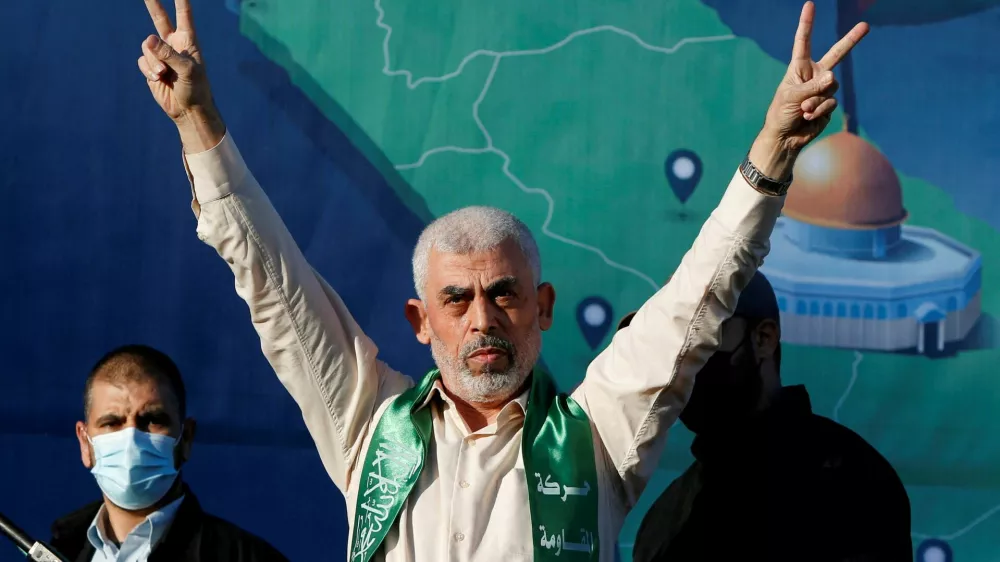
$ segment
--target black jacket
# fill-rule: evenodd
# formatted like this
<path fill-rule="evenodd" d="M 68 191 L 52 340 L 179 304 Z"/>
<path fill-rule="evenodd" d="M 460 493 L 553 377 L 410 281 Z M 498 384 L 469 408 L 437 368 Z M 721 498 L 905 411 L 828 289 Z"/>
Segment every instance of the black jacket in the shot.
<path fill-rule="evenodd" d="M 648 512 L 639 529 L 633 550 L 634 562 L 668 561 L 673 562 L 740 560 L 815 562 L 913 562 L 910 528 L 910 506 L 906 491 L 892 467 L 876 450 L 850 429 L 813 413 L 804 387 L 784 387 L 775 403 L 755 421 L 721 439 L 696 438 L 691 449 L 697 461 L 665 491 Z"/>
<path fill-rule="evenodd" d="M 288 562 L 285 557 L 263 540 L 223 520 L 203 512 L 197 500 L 190 490 L 186 488 L 185 496 L 166 534 L 154 548 L 148 562 Z M 56 521 L 52 526 L 52 537 L 49 544 L 72 562 L 90 562 L 95 550 L 87 538 L 88 529 L 97 514 L 102 502 L 95 502 Z"/>

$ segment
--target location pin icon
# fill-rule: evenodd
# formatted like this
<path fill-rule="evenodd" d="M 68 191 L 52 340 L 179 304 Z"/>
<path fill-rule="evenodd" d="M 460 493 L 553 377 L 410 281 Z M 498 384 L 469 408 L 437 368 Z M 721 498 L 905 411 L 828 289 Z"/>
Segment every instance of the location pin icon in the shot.
<path fill-rule="evenodd" d="M 953 552 L 948 543 L 940 539 L 931 538 L 924 541 L 918 546 L 916 558 L 916 562 L 953 562 Z"/>
<path fill-rule="evenodd" d="M 577 321 L 583 335 L 591 349 L 595 349 L 601 343 L 611 327 L 612 319 L 612 307 L 608 301 L 598 296 L 591 296 L 582 300 L 577 306 Z"/>
<path fill-rule="evenodd" d="M 665 163 L 665 174 L 672 191 L 682 204 L 686 202 L 693 193 L 702 175 L 702 163 L 700 159 L 692 150 L 680 149 L 669 153 Z"/>

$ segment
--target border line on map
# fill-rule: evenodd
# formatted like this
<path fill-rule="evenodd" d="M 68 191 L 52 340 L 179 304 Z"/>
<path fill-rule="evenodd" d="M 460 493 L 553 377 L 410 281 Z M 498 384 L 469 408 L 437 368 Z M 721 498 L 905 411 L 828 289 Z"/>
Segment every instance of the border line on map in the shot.
<path fill-rule="evenodd" d="M 387 32 L 382 44 L 384 63 L 382 72 L 388 76 L 405 76 L 408 89 L 414 89 L 423 83 L 444 82 L 459 76 L 467 64 L 479 57 L 497 57 L 530 56 L 548 54 L 565 46 L 577 38 L 595 33 L 610 32 L 629 38 L 643 49 L 664 54 L 673 54 L 686 44 L 724 41 L 736 39 L 734 34 L 682 38 L 671 47 L 664 47 L 648 43 L 633 32 L 611 25 L 600 25 L 572 32 L 560 41 L 546 47 L 532 49 L 501 51 L 486 49 L 479 49 L 465 56 L 454 71 L 440 76 L 427 76 L 414 80 L 413 72 L 403 69 L 391 69 L 389 49 L 390 38 L 393 31 L 392 27 L 384 22 L 385 12 L 381 5 L 381 0 L 374 0 L 374 6 L 378 13 L 376 25 Z"/>
<path fill-rule="evenodd" d="M 842 395 L 834 407 L 832 414 L 832 419 L 839 423 L 839 412 L 841 408 L 847 400 L 859 376 L 859 367 L 865 356 L 860 352 L 856 350 L 854 352 L 855 358 L 851 365 L 852 374 L 847 386 Z"/>
<path fill-rule="evenodd" d="M 935 538 L 947 541 L 952 541 L 959 538 L 1000 511 L 1000 503 L 986 511 L 964 527 L 953 533 L 946 535 L 937 535 L 912 532 L 911 537 L 922 540 Z"/>
<path fill-rule="evenodd" d="M 450 152 L 466 154 L 495 154 L 503 160 L 502 173 L 524 193 L 543 196 L 547 203 L 547 213 L 541 228 L 543 234 L 557 241 L 594 253 L 608 266 L 633 275 L 647 283 L 656 291 L 661 287 L 648 275 L 636 269 L 617 262 L 609 258 L 601 249 L 553 232 L 550 227 L 555 211 L 555 201 L 546 189 L 529 187 L 510 170 L 511 158 L 506 152 L 495 147 L 492 137 L 479 116 L 479 106 L 484 99 L 491 85 L 502 57 L 496 55 L 489 74 L 479 95 L 473 105 L 472 111 L 474 121 L 485 138 L 486 146 L 482 148 L 466 148 L 454 146 L 438 147 L 425 152 L 417 162 L 396 166 L 397 170 L 414 169 L 420 167 L 431 154 Z"/>
<path fill-rule="evenodd" d="M 1000 503 L 985 512 L 957 531 L 947 535 L 935 535 L 915 532 L 911 532 L 911 537 L 920 540 L 924 540 L 934 538 L 948 541 L 952 541 L 964 535 L 983 522 L 1000 511 Z M 832 419 L 839 423 L 839 414 L 840 410 L 847 400 L 859 376 L 859 367 L 864 359 L 864 354 L 856 350 L 854 352 L 855 358 L 852 364 L 852 375 L 844 392 L 833 409 L 832 415 Z"/>
<path fill-rule="evenodd" d="M 479 107 L 489 90 L 501 60 L 506 57 L 543 55 L 561 48 L 579 37 L 601 32 L 610 32 L 629 38 L 645 50 L 666 54 L 673 54 L 687 44 L 714 42 L 735 39 L 735 35 L 726 35 L 682 38 L 670 48 L 649 44 L 632 32 L 610 25 L 601 25 L 573 32 L 558 42 L 544 48 L 508 51 L 477 50 L 465 56 L 455 71 L 439 76 L 424 77 L 414 80 L 412 72 L 402 69 L 392 70 L 389 44 L 393 30 L 384 20 L 385 12 L 381 5 L 381 0 L 373 0 L 378 16 L 375 24 L 386 32 L 382 45 L 384 64 L 382 72 L 389 77 L 405 76 L 408 89 L 414 89 L 423 83 L 447 81 L 460 75 L 468 63 L 477 58 L 486 56 L 494 59 L 490 72 L 479 95 L 473 104 L 472 110 L 474 121 L 485 138 L 486 147 L 472 148 L 449 145 L 437 147 L 424 152 L 416 162 L 396 166 L 396 170 L 409 170 L 421 167 L 431 155 L 445 153 L 476 154 L 495 154 L 503 159 L 502 173 L 524 193 L 543 196 L 547 203 L 547 213 L 541 229 L 543 234 L 557 241 L 594 253 L 608 266 L 636 276 L 657 291 L 661 286 L 648 275 L 636 269 L 611 260 L 601 249 L 553 232 L 550 227 L 555 211 L 555 201 L 546 189 L 529 187 L 510 170 L 512 159 L 506 152 L 496 147 L 490 134 L 479 116 Z"/>

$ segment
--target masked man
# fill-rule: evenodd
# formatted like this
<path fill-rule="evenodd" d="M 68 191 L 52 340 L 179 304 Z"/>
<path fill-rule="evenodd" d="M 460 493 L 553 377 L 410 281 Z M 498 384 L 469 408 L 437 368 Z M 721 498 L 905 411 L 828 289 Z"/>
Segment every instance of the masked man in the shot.
<path fill-rule="evenodd" d="M 73 562 L 283 562 L 287 560 L 265 541 L 227 522 L 204 513 L 193 493 L 182 481 L 179 468 L 189 459 L 196 426 L 195 420 L 186 417 L 186 396 L 179 370 L 170 358 L 153 348 L 134 345 L 116 349 L 99 360 L 87 379 L 84 397 L 84 420 L 75 426 L 83 464 L 92 472 L 105 498 L 54 522 L 50 544 Z"/>
<path fill-rule="evenodd" d="M 273 370 L 298 404 L 330 478 L 346 497 L 350 522 L 350 562 L 429 560 L 612 560 L 623 519 L 643 489 L 664 445 L 666 433 L 687 398 L 695 373 L 715 349 L 721 324 L 732 312 L 737 296 L 763 259 L 798 152 L 824 129 L 835 106 L 833 68 L 868 30 L 861 24 L 816 63 L 810 59 L 809 40 L 814 7 L 805 5 L 791 66 L 772 103 L 762 130 L 674 278 L 639 311 L 629 334 L 622 333 L 590 366 L 580 387 L 570 396 L 557 394 L 550 378 L 537 367 L 543 331 L 552 325 L 555 290 L 543 280 L 538 248 L 528 228 L 509 213 L 488 207 L 463 208 L 436 220 L 420 235 L 413 257 L 413 280 L 417 297 L 406 304 L 405 313 L 419 341 L 430 346 L 437 367 L 417 385 L 379 360 L 377 347 L 362 331 L 341 298 L 310 266 L 249 169 L 214 105 L 195 32 L 189 0 L 176 0 L 176 26 L 157 0 L 146 1 L 158 34 L 145 40 L 138 64 L 158 105 L 177 125 L 194 194 L 199 238 L 214 248 L 232 271 Z"/>

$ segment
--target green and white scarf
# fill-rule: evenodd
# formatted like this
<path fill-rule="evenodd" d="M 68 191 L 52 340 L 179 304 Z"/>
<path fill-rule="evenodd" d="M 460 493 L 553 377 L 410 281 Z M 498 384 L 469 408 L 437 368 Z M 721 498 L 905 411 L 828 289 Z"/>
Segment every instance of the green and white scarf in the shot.
<path fill-rule="evenodd" d="M 590 421 L 581 407 L 570 397 L 557 393 L 549 375 L 535 368 L 532 378 L 522 436 L 522 445 L 534 548 L 534 560 L 596 560 L 599 556 L 598 531 L 598 482 Z M 364 460 L 356 504 L 350 562 L 368 562 L 379 549 L 419 478 L 432 436 L 431 409 L 421 406 L 441 374 L 435 369 L 424 377 L 420 384 L 397 397 L 388 407 L 376 426 Z"/>

